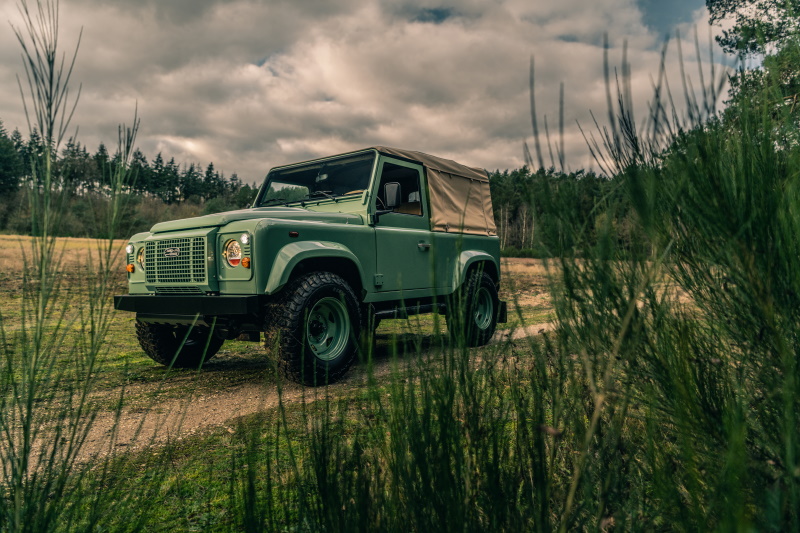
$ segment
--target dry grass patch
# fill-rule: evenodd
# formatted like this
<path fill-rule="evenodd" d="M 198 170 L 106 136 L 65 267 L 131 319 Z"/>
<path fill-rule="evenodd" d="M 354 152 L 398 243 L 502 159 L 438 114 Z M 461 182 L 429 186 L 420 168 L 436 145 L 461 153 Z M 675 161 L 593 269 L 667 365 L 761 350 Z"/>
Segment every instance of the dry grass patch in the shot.
<path fill-rule="evenodd" d="M 56 239 L 56 255 L 64 268 L 85 268 L 88 261 L 95 261 L 105 252 L 108 241 L 99 239 L 61 237 Z M 30 262 L 23 261 L 22 257 L 30 257 L 33 237 L 18 235 L 0 235 L 0 272 L 9 273 L 22 273 L 25 269 L 30 267 Z M 116 240 L 114 244 L 113 261 L 112 268 L 123 268 L 125 255 L 124 250 L 127 240 Z"/>

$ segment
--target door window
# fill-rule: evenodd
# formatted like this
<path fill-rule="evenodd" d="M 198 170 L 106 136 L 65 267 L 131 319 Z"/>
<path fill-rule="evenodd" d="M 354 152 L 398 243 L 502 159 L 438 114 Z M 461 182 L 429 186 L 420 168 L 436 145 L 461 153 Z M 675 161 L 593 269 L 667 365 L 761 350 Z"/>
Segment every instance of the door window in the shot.
<path fill-rule="evenodd" d="M 386 188 L 386 183 L 398 183 L 400 191 L 399 196 L 400 200 L 398 205 L 393 208 L 393 213 L 421 216 L 423 215 L 420 188 L 420 179 L 419 170 L 395 164 L 387 161 L 383 165 L 382 171 L 380 179 L 377 200 L 377 205 L 378 209 L 385 209 L 387 205 Z"/>

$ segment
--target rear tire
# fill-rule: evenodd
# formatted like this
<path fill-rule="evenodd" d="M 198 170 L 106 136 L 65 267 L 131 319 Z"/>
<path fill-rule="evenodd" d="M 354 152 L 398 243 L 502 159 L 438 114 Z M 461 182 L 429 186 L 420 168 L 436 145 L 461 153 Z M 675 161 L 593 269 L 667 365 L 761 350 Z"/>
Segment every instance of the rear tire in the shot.
<path fill-rule="evenodd" d="M 476 347 L 486 345 L 492 337 L 496 329 L 499 310 L 499 300 L 497 288 L 493 280 L 487 273 L 473 269 L 459 292 L 451 297 L 446 318 L 449 333 L 452 340 L 464 339 L 464 344 L 469 347 Z"/>
<path fill-rule="evenodd" d="M 267 349 L 275 350 L 278 362 L 284 374 L 291 380 L 308 385 L 316 386 L 335 382 L 343 376 L 355 359 L 362 325 L 360 307 L 352 288 L 340 276 L 327 272 L 313 272 L 295 279 L 286 286 L 275 303 L 270 306 L 265 327 L 265 345 Z"/>
<path fill-rule="evenodd" d="M 150 358 L 163 365 L 181 368 L 198 368 L 206 361 L 215 355 L 224 343 L 224 339 L 212 334 L 208 327 L 200 326 L 191 327 L 191 332 L 189 326 L 175 326 L 146 323 L 136 320 L 136 333 L 141 347 Z"/>

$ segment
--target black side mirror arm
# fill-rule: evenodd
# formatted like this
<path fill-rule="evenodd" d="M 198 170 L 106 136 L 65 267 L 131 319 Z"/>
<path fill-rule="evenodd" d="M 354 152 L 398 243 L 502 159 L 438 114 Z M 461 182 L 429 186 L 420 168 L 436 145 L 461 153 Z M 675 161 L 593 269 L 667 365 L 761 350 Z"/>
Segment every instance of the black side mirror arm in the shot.
<path fill-rule="evenodd" d="M 374 225 L 378 223 L 380 218 L 380 216 L 394 212 L 394 210 L 392 209 L 385 209 L 383 210 L 377 210 L 372 216 L 372 224 Z"/>

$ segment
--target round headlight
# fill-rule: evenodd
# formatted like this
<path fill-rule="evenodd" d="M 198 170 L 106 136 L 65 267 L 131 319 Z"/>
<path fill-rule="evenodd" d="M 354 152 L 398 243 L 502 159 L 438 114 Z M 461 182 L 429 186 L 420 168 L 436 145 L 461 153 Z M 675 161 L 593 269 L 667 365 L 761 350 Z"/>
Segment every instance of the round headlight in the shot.
<path fill-rule="evenodd" d="M 137 255 L 137 261 L 140 266 L 144 271 L 145 269 L 145 248 L 143 247 L 139 249 L 139 251 Z"/>
<path fill-rule="evenodd" d="M 125 250 L 127 254 L 132 254 L 134 251 L 134 247 L 133 245 L 129 243 L 126 247 Z"/>
<path fill-rule="evenodd" d="M 241 261 L 242 257 L 242 252 L 240 244 L 237 240 L 230 240 L 225 243 L 224 249 L 224 255 L 226 260 L 230 266 L 235 267 L 239 265 Z"/>
<path fill-rule="evenodd" d="M 249 235 L 245 233 L 241 235 L 240 240 L 241 243 L 247 245 L 249 242 Z"/>

